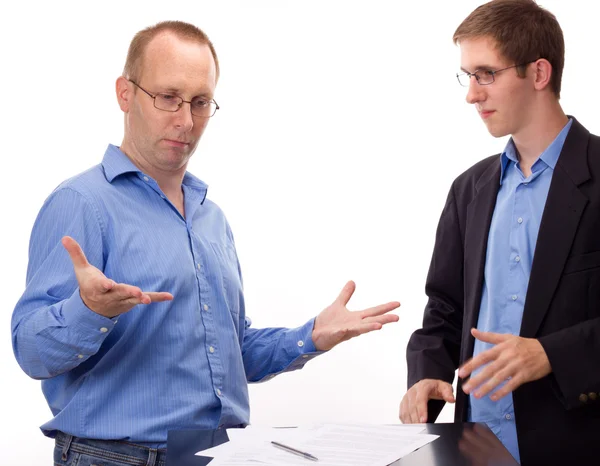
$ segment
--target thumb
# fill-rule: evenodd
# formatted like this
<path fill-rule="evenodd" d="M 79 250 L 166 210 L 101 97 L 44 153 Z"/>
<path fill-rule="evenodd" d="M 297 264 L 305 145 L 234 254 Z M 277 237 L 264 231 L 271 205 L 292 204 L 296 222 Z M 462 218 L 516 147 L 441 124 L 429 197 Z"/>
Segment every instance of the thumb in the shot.
<path fill-rule="evenodd" d="M 346 306 L 348 302 L 352 296 L 354 292 L 356 287 L 355 283 L 352 280 L 346 283 L 346 284 L 337 298 L 336 301 L 344 306 Z"/>
<path fill-rule="evenodd" d="M 454 403 L 455 399 L 453 393 L 453 388 L 449 383 L 445 382 L 439 382 L 436 391 L 439 398 L 437 399 L 442 399 L 447 402 Z"/>
<path fill-rule="evenodd" d="M 83 268 L 89 265 L 88 261 L 79 244 L 72 238 L 68 236 L 64 236 L 61 241 L 64 247 L 68 253 L 75 269 Z"/>

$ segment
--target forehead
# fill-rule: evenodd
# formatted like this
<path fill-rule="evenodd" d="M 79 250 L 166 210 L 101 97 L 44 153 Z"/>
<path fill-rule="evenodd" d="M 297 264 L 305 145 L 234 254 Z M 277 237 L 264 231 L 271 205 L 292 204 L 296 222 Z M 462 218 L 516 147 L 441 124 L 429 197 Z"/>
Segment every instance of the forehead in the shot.
<path fill-rule="evenodd" d="M 459 44 L 460 49 L 461 65 L 461 70 L 472 72 L 478 69 L 485 68 L 498 68 L 507 65 L 507 60 L 501 54 L 498 49 L 497 44 L 491 37 L 478 37 L 461 40 Z"/>
<path fill-rule="evenodd" d="M 200 89 L 204 92 L 214 91 L 216 84 L 216 65 L 210 49 L 208 45 L 180 38 L 170 33 L 163 33 L 152 39 L 146 48 L 142 62 L 141 76 L 143 76 L 144 84 L 158 86 L 167 89 L 172 89 L 191 92 Z"/>

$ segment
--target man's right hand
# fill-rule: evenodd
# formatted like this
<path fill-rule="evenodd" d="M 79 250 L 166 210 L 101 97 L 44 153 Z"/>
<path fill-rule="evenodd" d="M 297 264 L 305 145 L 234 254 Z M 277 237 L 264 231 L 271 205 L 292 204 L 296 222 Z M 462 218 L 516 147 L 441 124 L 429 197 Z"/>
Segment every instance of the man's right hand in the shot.
<path fill-rule="evenodd" d="M 62 238 L 62 243 L 69 255 L 73 264 L 75 273 L 79 286 L 81 299 L 89 309 L 105 317 L 111 318 L 129 311 L 136 305 L 172 300 L 173 296 L 167 292 L 143 292 L 140 288 L 127 284 L 117 283 L 107 277 L 98 269 L 89 263 L 79 244 L 72 237 L 66 236 Z"/>
<path fill-rule="evenodd" d="M 452 385 L 445 381 L 433 379 L 423 379 L 412 386 L 407 392 L 403 398 L 400 405 L 400 420 L 404 423 L 423 423 L 427 422 L 428 413 L 427 412 L 427 404 L 430 399 L 443 400 L 450 403 L 455 403 Z"/>

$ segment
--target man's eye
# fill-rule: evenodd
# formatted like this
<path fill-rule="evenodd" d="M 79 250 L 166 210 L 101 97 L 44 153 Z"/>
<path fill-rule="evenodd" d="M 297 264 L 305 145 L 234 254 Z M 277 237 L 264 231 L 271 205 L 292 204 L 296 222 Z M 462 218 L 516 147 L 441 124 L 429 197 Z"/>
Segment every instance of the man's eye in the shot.
<path fill-rule="evenodd" d="M 195 99 L 192 101 L 192 105 L 197 108 L 203 108 L 207 106 L 210 102 L 203 99 Z"/>
<path fill-rule="evenodd" d="M 168 94 L 158 94 L 158 97 L 163 100 L 167 102 L 168 101 L 172 101 L 177 99 L 177 96 Z"/>
<path fill-rule="evenodd" d="M 494 71 L 490 70 L 480 70 L 481 74 L 485 76 L 492 76 L 494 75 Z"/>

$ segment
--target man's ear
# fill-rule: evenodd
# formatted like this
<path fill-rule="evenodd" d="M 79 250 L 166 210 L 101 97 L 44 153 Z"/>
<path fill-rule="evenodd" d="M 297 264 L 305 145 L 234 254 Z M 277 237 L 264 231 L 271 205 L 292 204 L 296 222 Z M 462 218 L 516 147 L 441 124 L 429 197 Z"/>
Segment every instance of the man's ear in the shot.
<path fill-rule="evenodd" d="M 116 93 L 119 106 L 123 112 L 127 113 L 130 108 L 133 96 L 133 92 L 132 85 L 129 80 L 121 76 L 116 80 Z"/>
<path fill-rule="evenodd" d="M 553 71 L 552 66 L 548 60 L 544 59 L 540 59 L 535 62 L 534 75 L 534 85 L 537 90 L 543 90 L 549 86 Z"/>

